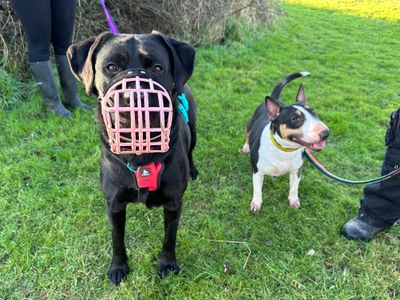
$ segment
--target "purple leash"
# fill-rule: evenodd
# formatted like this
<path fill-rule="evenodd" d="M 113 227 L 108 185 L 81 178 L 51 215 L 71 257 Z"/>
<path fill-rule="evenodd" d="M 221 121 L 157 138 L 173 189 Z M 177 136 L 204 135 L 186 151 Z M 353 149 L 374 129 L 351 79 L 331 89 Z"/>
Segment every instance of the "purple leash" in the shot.
<path fill-rule="evenodd" d="M 99 0 L 99 1 L 103 8 L 106 15 L 106 16 L 110 30 L 112 33 L 116 35 L 120 33 L 119 32 L 105 4 L 104 0 Z"/>

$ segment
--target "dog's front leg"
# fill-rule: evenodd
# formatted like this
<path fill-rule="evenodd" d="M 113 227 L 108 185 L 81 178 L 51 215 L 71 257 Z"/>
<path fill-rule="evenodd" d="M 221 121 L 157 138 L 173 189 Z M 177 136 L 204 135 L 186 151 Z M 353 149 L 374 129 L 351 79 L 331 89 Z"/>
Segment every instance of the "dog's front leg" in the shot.
<path fill-rule="evenodd" d="M 179 221 L 181 213 L 181 208 L 179 204 L 179 207 L 170 209 L 167 205 L 164 208 L 164 227 L 165 233 L 162 250 L 160 258 L 160 263 L 158 269 L 158 273 L 162 279 L 164 277 L 170 272 L 175 274 L 179 272 L 179 268 L 176 261 L 175 247 L 176 243 L 176 238 Z"/>
<path fill-rule="evenodd" d="M 300 208 L 300 201 L 298 195 L 298 190 L 299 184 L 301 177 L 300 178 L 301 170 L 302 169 L 298 169 L 298 170 L 290 172 L 290 189 L 288 198 L 290 206 L 294 208 Z"/>
<path fill-rule="evenodd" d="M 259 170 L 258 172 L 253 174 L 253 198 L 251 202 L 250 208 L 252 212 L 257 212 L 261 209 L 262 201 L 262 189 L 264 176 Z"/>
<path fill-rule="evenodd" d="M 112 244 L 113 249 L 112 260 L 111 265 L 108 272 L 108 276 L 111 282 L 117 285 L 126 277 L 129 272 L 129 267 L 127 263 L 128 260 L 125 247 L 124 238 L 125 232 L 126 210 L 126 205 L 122 209 L 117 212 L 113 212 L 109 204 L 108 210 L 108 214 L 109 220 L 111 226 L 112 234 Z"/>

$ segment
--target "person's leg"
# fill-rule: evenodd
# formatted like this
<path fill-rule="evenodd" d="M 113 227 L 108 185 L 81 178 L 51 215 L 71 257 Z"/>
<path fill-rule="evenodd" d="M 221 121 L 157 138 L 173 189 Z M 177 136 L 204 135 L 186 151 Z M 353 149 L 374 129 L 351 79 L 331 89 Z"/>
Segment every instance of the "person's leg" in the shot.
<path fill-rule="evenodd" d="M 28 59 L 32 74 L 40 90 L 42 96 L 47 106 L 47 110 L 64 117 L 68 117 L 72 114 L 62 105 L 49 57 L 49 48 L 51 35 L 50 0 L 12 0 L 12 4 L 28 36 Z"/>
<path fill-rule="evenodd" d="M 29 0 L 11 0 L 12 5 L 17 15 L 21 22 L 24 29 L 27 34 L 28 44 L 28 60 L 30 63 L 35 62 L 49 61 L 49 51 L 51 35 L 51 18 L 49 17 L 50 13 L 50 0 L 37 0 L 33 1 Z"/>
<path fill-rule="evenodd" d="M 364 198 L 361 203 L 359 214 L 360 218 L 366 220 L 372 220 L 369 222 L 376 226 L 383 227 L 391 227 L 400 217 L 400 176 L 397 176 L 380 183 L 369 185 L 364 188 Z M 382 175 L 386 174 L 400 167 L 400 148 L 388 147 L 382 169 Z"/>
<path fill-rule="evenodd" d="M 76 5 L 76 0 L 49 0 L 51 4 L 51 15 L 52 25 L 51 40 L 54 50 L 55 55 L 66 55 L 67 48 L 71 45 L 73 34 L 74 28 L 74 24 Z"/>
<path fill-rule="evenodd" d="M 89 106 L 81 102 L 78 96 L 78 90 L 77 81 L 71 71 L 66 55 L 67 49 L 71 44 L 73 33 L 76 4 L 76 0 L 51 0 L 51 9 L 52 23 L 51 40 L 54 50 L 56 63 L 64 98 L 63 103 L 74 107 L 78 107 L 86 109 L 90 109 Z"/>
<path fill-rule="evenodd" d="M 354 239 L 367 241 L 373 238 L 376 233 L 393 225 L 396 221 L 400 219 L 400 175 L 381 182 L 369 185 L 364 188 L 364 196 L 360 206 L 358 217 L 347 222 L 342 229 L 342 234 L 349 238 Z M 390 125 L 386 137 L 386 145 L 388 146 L 382 168 L 382 175 L 386 174 L 400 167 L 400 109 L 392 114 Z"/>

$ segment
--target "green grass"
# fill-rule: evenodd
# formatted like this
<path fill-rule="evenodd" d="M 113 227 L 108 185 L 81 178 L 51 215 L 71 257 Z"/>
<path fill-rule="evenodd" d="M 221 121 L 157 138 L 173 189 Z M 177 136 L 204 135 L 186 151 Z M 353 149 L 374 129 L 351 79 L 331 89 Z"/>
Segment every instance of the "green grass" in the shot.
<path fill-rule="evenodd" d="M 24 84 L 17 80 L 2 68 L 0 68 L 0 110 L 9 110 L 14 108 L 22 102 L 28 95 L 27 91 L 34 88 L 34 85 L 30 83 L 28 84 Z"/>
<path fill-rule="evenodd" d="M 109 284 L 106 274 L 110 262 L 111 240 L 99 178 L 100 146 L 96 119 L 93 114 L 78 111 L 73 119 L 63 120 L 44 113 L 39 96 L 35 94 L 13 111 L 0 111 L 0 299 L 7 299 L 351 299 L 398 299 L 400 294 L 400 230 L 398 226 L 380 235 L 369 244 L 349 241 L 339 235 L 340 227 L 356 213 L 363 189 L 333 182 L 305 163 L 299 193 L 303 208 L 294 211 L 287 203 L 288 177 L 266 178 L 264 186 L 264 206 L 259 216 L 249 213 L 252 187 L 249 158 L 238 153 L 244 141 L 244 127 L 249 116 L 278 81 L 291 72 L 308 70 L 313 76 L 303 80 L 310 103 L 332 130 L 327 149 L 318 155 L 334 172 L 348 178 L 360 179 L 378 176 L 384 153 L 384 135 L 390 112 L 399 107 L 398 84 L 400 33 L 399 23 L 342 15 L 336 12 L 288 4 L 284 6 L 288 14 L 283 23 L 261 39 L 198 50 L 196 70 L 190 84 L 198 103 L 198 145 L 194 156 L 201 173 L 199 180 L 189 183 L 177 243 L 177 254 L 182 273 L 159 281 L 155 271 L 163 231 L 161 209 L 148 210 L 142 205 L 129 205 L 126 241 L 131 272 L 119 288 Z M 282 95 L 287 104 L 293 101 L 298 86 L 297 82 L 289 85 Z M 230 272 L 224 273 L 224 262 L 230 263 Z M 313 256 L 306 255 L 311 248 L 316 252 Z M 94 105 L 96 99 L 84 99 Z"/>

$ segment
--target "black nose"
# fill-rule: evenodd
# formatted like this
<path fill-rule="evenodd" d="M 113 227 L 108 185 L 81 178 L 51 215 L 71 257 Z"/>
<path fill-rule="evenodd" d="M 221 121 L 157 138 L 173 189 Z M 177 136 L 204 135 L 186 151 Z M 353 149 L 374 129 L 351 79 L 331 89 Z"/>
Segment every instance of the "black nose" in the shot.
<path fill-rule="evenodd" d="M 326 140 L 329 136 L 329 131 L 330 130 L 326 129 L 325 130 L 321 132 L 319 136 L 320 136 L 321 140 Z"/>

